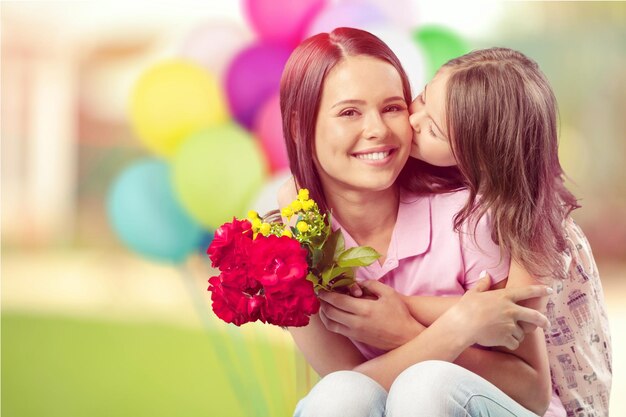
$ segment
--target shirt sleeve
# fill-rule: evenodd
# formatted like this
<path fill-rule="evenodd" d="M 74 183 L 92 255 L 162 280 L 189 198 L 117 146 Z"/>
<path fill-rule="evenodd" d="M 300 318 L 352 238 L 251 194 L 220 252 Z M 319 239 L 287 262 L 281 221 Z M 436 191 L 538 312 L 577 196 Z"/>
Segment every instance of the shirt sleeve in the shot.
<path fill-rule="evenodd" d="M 475 286 L 479 280 L 480 273 L 484 270 L 488 272 L 492 279 L 492 285 L 499 282 L 508 277 L 510 265 L 510 257 L 509 253 L 502 251 L 499 246 L 491 238 L 491 215 L 487 213 L 479 219 L 474 230 L 473 223 L 465 224 L 460 232 L 461 247 L 464 265 L 464 276 L 461 283 L 465 290 L 468 290 Z"/>

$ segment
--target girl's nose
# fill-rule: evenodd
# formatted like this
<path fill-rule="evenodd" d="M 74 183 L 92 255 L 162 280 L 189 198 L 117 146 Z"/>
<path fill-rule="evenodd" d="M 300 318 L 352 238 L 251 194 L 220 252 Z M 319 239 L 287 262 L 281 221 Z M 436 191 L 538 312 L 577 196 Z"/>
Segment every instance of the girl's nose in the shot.
<path fill-rule="evenodd" d="M 411 113 L 409 117 L 409 121 L 414 131 L 418 133 L 421 131 L 420 122 L 420 115 L 418 111 L 413 111 L 416 110 L 412 105 L 411 107 Z"/>

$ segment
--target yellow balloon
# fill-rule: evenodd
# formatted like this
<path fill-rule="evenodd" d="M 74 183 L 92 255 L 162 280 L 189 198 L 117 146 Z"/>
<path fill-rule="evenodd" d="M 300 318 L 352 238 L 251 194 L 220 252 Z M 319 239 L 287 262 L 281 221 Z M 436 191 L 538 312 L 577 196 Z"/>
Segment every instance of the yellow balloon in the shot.
<path fill-rule="evenodd" d="M 166 156 L 172 155 L 182 140 L 194 132 L 220 124 L 227 120 L 227 111 L 221 90 L 216 78 L 200 66 L 184 60 L 169 60 L 153 66 L 141 76 L 135 85 L 130 98 L 130 117 L 135 132 L 146 146 L 155 153 Z"/>

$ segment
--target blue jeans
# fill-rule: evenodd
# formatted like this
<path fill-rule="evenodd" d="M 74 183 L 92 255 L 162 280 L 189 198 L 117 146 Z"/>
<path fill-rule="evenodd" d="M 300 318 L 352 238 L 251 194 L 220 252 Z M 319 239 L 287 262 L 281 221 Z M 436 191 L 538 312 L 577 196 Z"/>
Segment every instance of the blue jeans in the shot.
<path fill-rule="evenodd" d="M 372 379 L 360 373 L 352 371 L 338 371 L 330 374 L 320 380 L 313 388 L 308 395 L 299 402 L 293 417 L 462 417 L 514 417 L 538 417 L 533 413 L 526 409 L 513 400 L 495 386 L 481 377 L 457 365 L 441 361 L 425 361 L 412 366 L 403 371 L 394 382 L 389 392 Z"/>

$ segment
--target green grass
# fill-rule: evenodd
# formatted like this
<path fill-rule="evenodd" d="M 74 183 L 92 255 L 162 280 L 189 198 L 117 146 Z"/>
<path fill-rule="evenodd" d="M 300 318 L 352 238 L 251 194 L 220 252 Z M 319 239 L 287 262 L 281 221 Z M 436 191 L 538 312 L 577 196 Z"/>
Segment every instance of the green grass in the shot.
<path fill-rule="evenodd" d="M 247 407 L 265 411 L 258 415 L 290 416 L 296 400 L 294 353 L 289 347 L 278 347 L 262 339 L 253 340 L 193 330 L 158 324 L 130 324 L 57 317 L 39 316 L 2 312 L 2 417 L 70 417 L 129 416 L 234 417 L 245 416 Z M 239 368 L 249 369 L 244 386 L 260 388 L 257 392 L 248 392 L 239 387 L 238 391 L 247 395 L 237 397 L 228 377 L 236 368 L 232 360 L 225 359 L 216 346 L 225 346 L 235 340 Z"/>

